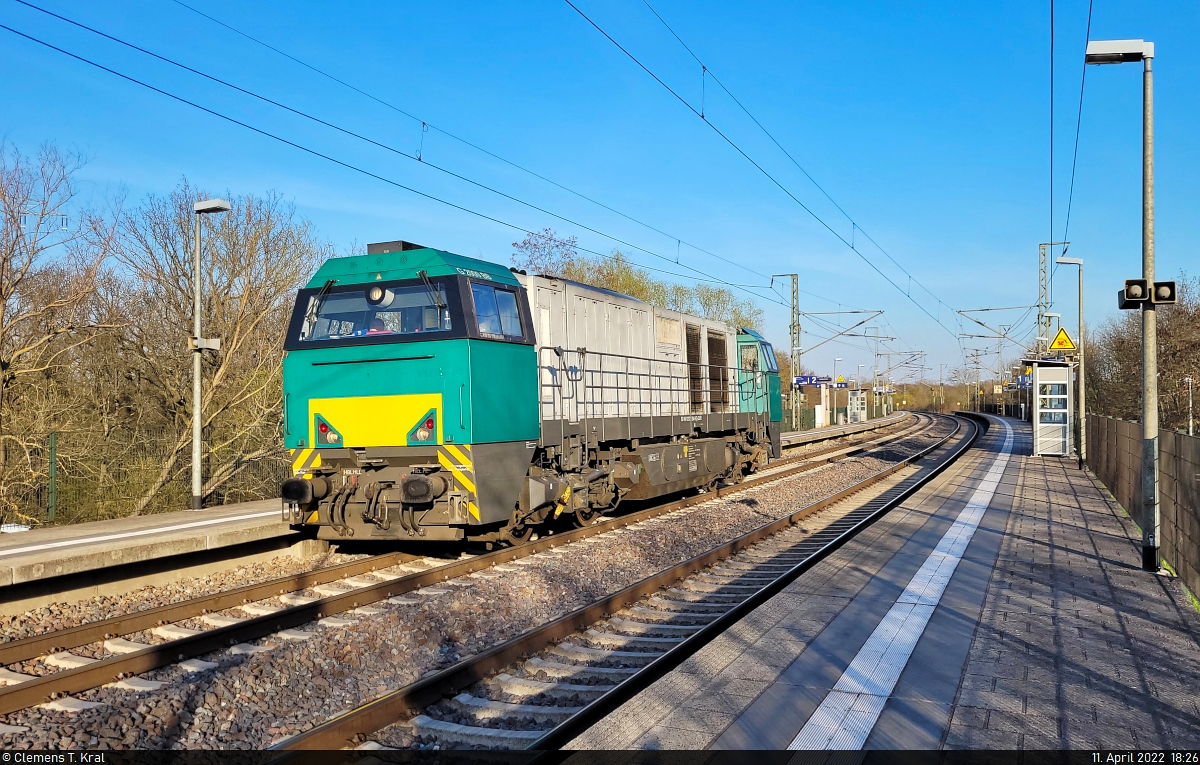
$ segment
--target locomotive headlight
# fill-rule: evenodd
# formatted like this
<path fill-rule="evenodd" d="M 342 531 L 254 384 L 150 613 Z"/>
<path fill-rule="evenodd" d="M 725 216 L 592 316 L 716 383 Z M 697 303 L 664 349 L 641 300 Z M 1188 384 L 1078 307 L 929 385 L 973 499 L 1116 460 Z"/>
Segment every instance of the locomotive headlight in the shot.
<path fill-rule="evenodd" d="M 438 443 L 438 432 L 437 413 L 435 409 L 429 411 L 417 421 L 407 433 L 406 440 L 410 446 L 429 443 Z"/>
<path fill-rule="evenodd" d="M 376 284 L 366 288 L 366 298 L 368 303 L 373 306 L 382 307 L 386 308 L 391 304 L 393 297 L 392 291 Z"/>

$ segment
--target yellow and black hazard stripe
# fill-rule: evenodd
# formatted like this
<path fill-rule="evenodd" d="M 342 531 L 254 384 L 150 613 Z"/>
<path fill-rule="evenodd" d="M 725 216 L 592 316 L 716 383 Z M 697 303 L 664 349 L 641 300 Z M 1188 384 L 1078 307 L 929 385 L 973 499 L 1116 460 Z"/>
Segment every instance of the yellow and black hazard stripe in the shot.
<path fill-rule="evenodd" d="M 476 480 L 470 445 L 466 444 L 443 444 L 438 447 L 438 460 L 441 465 L 450 475 L 455 488 L 468 495 L 468 512 L 476 521 L 480 521 L 480 513 L 477 504 Z"/>
<path fill-rule="evenodd" d="M 292 461 L 292 465 L 293 475 L 302 475 L 321 465 L 321 458 L 319 450 L 312 448 L 297 449 L 289 450 Z"/>

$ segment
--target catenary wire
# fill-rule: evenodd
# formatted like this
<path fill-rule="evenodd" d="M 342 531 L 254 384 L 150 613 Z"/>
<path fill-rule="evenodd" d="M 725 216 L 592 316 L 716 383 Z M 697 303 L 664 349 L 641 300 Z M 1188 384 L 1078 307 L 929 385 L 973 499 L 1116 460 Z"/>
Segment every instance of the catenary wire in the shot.
<path fill-rule="evenodd" d="M 736 143 L 710 121 L 706 119 L 685 99 L 579 8 L 570 0 L 563 0 L 580 16 L 696 116 L 701 118 L 703 122 L 753 166 L 823 227 L 856 254 L 870 267 L 910 301 L 922 312 L 952 336 L 956 336 L 954 332 L 931 313 L 907 291 L 900 286 L 823 219 L 800 200 L 761 165 L 751 157 Z"/>
<path fill-rule="evenodd" d="M 1086 82 L 1086 75 L 1088 66 L 1085 61 L 1083 66 L 1078 107 L 1069 195 L 1062 241 L 1068 242 L 1069 225 L 1073 200 L 1073 193 L 1077 163 L 1084 93 Z M 1085 48 L 1090 39 L 1090 30 L 1094 0 L 1089 0 L 1089 6 L 1085 37 Z"/>
<path fill-rule="evenodd" d="M 152 85 L 1 23 L 0 28 L 81 62 L 213 116 L 342 167 L 433 201 L 511 229 L 531 235 L 541 235 L 524 227 L 435 196 L 285 138 Z M 714 278 L 700 279 L 640 264 L 634 264 L 639 268 L 684 278 L 716 284 L 730 284 L 726 281 Z M 601 257 L 605 257 L 603 253 L 575 245 L 576 249 Z M 772 301 L 780 305 L 787 306 L 780 301 Z"/>
<path fill-rule="evenodd" d="M 910 273 L 857 222 L 795 158 L 742 102 L 713 72 L 647 0 L 642 0 L 646 6 L 697 63 L 701 65 L 708 78 L 712 79 L 755 124 L 762 132 L 788 159 L 852 225 L 852 230 L 856 230 L 868 239 L 881 253 L 912 281 L 933 298 L 947 307 L 936 295 Z"/>
<path fill-rule="evenodd" d="M 417 190 L 310 149 L 192 102 L 116 71 L 80 56 L 1 24 L 2 28 L 119 77 L 238 125 L 321 158 L 389 184 L 482 218 L 527 234 L 537 234 L 522 227 L 469 209 Z M 290 111 L 307 116 L 288 107 L 218 79 L 114 37 L 28 3 L 22 3 L 32 8 L 43 11 L 62 20 L 80 27 L 184 69 Z M 732 283 L 727 280 L 714 278 L 698 278 L 694 275 L 680 273 L 664 269 L 633 263 L 636 267 L 662 274 L 684 279 L 749 289 L 764 289 L 758 285 L 747 285 Z M 827 339 L 850 348 L 859 348 L 854 343 L 838 338 L 834 338 L 809 331 L 804 332 L 811 337 L 823 340 Z M 799 290 L 805 294 L 831 303 L 836 302 L 824 296 L 803 290 Z M 575 245 L 576 248 L 588 253 L 603 257 L 602 253 Z M 770 302 L 786 307 L 789 303 L 765 298 Z M 327 124 L 313 116 L 311 119 Z M 333 128 L 341 130 L 337 126 L 328 125 Z M 364 140 L 374 143 L 370 138 Z M 869 346 L 864 349 L 870 351 Z"/>
<path fill-rule="evenodd" d="M 1049 47 L 1050 51 L 1049 64 L 1049 198 L 1050 236 L 1048 240 L 1051 256 L 1053 253 L 1054 227 L 1054 64 L 1055 42 L 1055 0 L 1049 0 Z M 1053 276 L 1051 275 L 1051 282 L 1050 289 L 1052 294 Z"/>
<path fill-rule="evenodd" d="M 171 0 L 178 5 L 216 24 L 305 68 L 449 138 L 546 183 L 688 247 L 763 278 L 770 277 L 742 263 L 713 252 L 667 232 L 517 163 L 417 116 L 316 66 L 311 64 L 276 47 L 180 0 Z"/>
<path fill-rule="evenodd" d="M 681 276 L 681 278 L 707 280 L 713 282 L 724 282 L 715 276 L 637 245 L 513 196 L 397 148 L 365 136 L 322 119 L 159 54 L 36 5 L 25 0 L 14 1 L 62 21 L 221 85 L 384 150 L 428 166 L 433 169 L 472 185 L 620 244 L 695 272 L 696 276 Z M 729 284 L 760 298 L 762 293 L 749 290 L 769 290 L 770 286 Z"/>

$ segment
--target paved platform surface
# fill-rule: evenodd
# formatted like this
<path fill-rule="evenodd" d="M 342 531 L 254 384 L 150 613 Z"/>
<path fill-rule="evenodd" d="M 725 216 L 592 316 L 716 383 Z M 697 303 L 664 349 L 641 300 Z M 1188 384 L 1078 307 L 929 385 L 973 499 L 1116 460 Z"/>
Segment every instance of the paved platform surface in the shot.
<path fill-rule="evenodd" d="M 114 565 L 150 560 L 295 534 L 281 519 L 280 500 L 272 499 L 223 506 L 196 511 L 180 511 L 66 526 L 59 526 L 0 535 L 0 586 L 32 582 L 59 576 L 90 571 Z"/>
<path fill-rule="evenodd" d="M 1200 749 L 1200 619 L 1175 580 L 1140 571 L 1140 537 L 1122 510 L 1071 460 L 1030 457 L 1028 424 L 994 419 L 992 427 L 969 454 L 901 506 L 576 741 L 571 748 L 807 748 Z"/>

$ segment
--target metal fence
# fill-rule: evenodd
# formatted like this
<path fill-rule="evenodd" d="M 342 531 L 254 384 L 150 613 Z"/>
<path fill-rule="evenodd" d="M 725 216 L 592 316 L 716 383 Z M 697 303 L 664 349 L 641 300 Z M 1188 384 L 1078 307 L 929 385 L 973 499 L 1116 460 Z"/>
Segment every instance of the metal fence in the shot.
<path fill-rule="evenodd" d="M 1163 559 L 1174 569 L 1190 592 L 1200 594 L 1200 438 L 1173 431 L 1163 431 L 1159 435 L 1160 549 Z M 1100 479 L 1139 527 L 1145 528 L 1145 515 L 1141 498 L 1142 483 L 1141 470 L 1141 424 L 1089 414 L 1087 422 L 1087 465 Z"/>
<path fill-rule="evenodd" d="M 68 524 L 131 516 L 161 476 L 173 434 L 144 434 L 133 443 L 105 442 L 89 443 L 77 433 L 50 433 L 44 439 L 44 447 L 30 450 L 23 459 L 9 467 L 8 504 L 17 514 L 9 513 L 8 521 L 33 525 Z M 204 473 L 206 480 L 218 463 L 232 475 L 205 500 L 208 506 L 275 497 L 281 482 L 290 476 L 290 460 L 283 448 L 257 460 L 209 454 Z M 186 509 L 190 504 L 190 459 L 185 455 L 139 514 Z"/>

